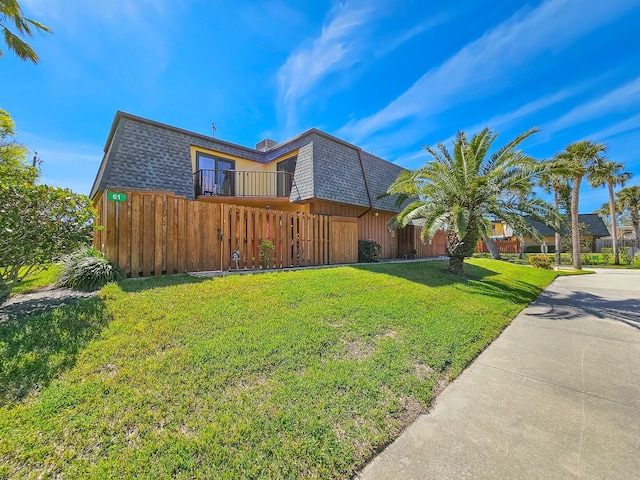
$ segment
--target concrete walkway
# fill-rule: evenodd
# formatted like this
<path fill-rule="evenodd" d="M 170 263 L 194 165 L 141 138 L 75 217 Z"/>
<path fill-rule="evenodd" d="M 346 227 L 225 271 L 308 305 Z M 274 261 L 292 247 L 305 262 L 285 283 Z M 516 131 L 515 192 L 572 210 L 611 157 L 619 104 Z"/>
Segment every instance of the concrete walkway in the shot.
<path fill-rule="evenodd" d="M 359 479 L 457 479 L 470 478 L 503 479 L 640 479 L 640 270 L 598 270 L 597 274 L 559 278 L 532 304 L 521 313 L 494 343 L 455 381 L 439 396 L 431 413 L 422 416 L 360 473 Z"/>

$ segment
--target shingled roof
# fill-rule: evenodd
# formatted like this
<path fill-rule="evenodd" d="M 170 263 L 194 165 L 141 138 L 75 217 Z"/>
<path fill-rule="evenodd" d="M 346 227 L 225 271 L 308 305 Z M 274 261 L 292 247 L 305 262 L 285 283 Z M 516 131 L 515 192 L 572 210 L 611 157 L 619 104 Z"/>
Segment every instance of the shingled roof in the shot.
<path fill-rule="evenodd" d="M 104 189 L 124 188 L 160 191 L 170 191 L 193 200 L 195 194 L 192 173 L 190 146 L 217 151 L 260 163 L 267 163 L 293 150 L 298 150 L 298 158 L 290 200 L 299 202 L 314 198 L 387 211 L 398 211 L 392 198 L 377 199 L 396 178 L 403 168 L 362 150 L 358 147 L 314 128 L 310 129 L 291 139 L 263 151 L 242 146 L 118 111 L 115 117 L 104 149 L 105 153 L 91 192 L 92 197 Z"/>
<path fill-rule="evenodd" d="M 587 225 L 587 234 L 599 237 L 605 237 L 610 235 L 609 231 L 601 218 L 596 214 L 579 214 L 578 217 L 579 223 L 583 223 Z M 525 217 L 526 222 L 538 231 L 541 236 L 551 236 L 555 234 L 554 230 L 546 225 L 529 217 Z M 570 231 L 565 227 L 560 230 L 563 235 Z"/>

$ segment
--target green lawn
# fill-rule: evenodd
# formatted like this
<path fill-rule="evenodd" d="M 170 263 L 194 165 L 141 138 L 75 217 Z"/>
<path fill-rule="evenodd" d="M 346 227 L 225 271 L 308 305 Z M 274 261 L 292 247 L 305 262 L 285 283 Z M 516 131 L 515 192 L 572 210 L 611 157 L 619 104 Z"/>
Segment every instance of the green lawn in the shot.
<path fill-rule="evenodd" d="M 62 270 L 62 265 L 58 264 L 54 264 L 45 269 L 29 275 L 19 284 L 12 289 L 12 294 L 27 293 L 34 291 L 42 287 L 50 285 L 56 282 L 58 279 Z"/>
<path fill-rule="evenodd" d="M 446 261 L 385 264 L 219 278 L 204 280 L 181 276 L 125 281 L 105 287 L 99 296 L 55 311 L 0 324 L 0 478 L 260 478 L 343 478 L 352 474 L 428 405 L 436 392 L 465 368 L 537 294 L 557 276 L 556 272 L 523 267 L 485 259 L 472 259 L 465 264 L 468 278 L 464 281 L 445 273 Z"/>
<path fill-rule="evenodd" d="M 612 255 L 609 256 L 609 263 L 605 265 L 602 253 L 590 253 L 588 254 L 582 254 L 581 258 L 582 266 L 588 268 L 592 267 L 615 268 L 631 268 L 640 267 L 640 257 L 637 258 L 635 265 L 627 265 L 621 258 L 620 265 L 613 265 L 614 260 Z M 510 263 L 522 265 L 529 265 L 528 259 L 528 255 L 540 255 L 538 254 L 525 254 L 523 259 L 519 259 L 519 254 L 501 254 L 502 259 Z M 562 266 L 571 266 L 572 264 L 571 255 L 567 253 L 562 253 Z M 472 258 L 480 258 L 491 259 L 491 253 L 474 253 Z M 547 254 L 550 258 L 552 267 L 555 265 L 555 254 Z"/>

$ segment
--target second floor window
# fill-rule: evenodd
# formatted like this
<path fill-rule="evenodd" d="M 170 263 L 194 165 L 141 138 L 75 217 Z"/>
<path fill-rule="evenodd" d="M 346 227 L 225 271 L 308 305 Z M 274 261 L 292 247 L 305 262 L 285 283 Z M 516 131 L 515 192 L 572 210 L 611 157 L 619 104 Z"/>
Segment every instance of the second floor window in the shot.
<path fill-rule="evenodd" d="M 196 195 L 214 196 L 218 195 L 233 196 L 235 191 L 233 170 L 235 170 L 235 161 L 202 153 L 197 153 L 196 160 Z"/>
<path fill-rule="evenodd" d="M 297 155 L 277 163 L 276 167 L 277 173 L 277 196 L 282 197 L 288 197 L 290 194 L 297 161 Z"/>

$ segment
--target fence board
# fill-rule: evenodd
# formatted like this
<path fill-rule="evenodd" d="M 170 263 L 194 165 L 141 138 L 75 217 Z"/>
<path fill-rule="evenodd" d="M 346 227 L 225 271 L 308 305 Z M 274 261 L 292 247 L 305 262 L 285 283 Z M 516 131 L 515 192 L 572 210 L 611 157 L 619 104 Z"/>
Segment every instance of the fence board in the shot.
<path fill-rule="evenodd" d="M 167 198 L 167 232 L 166 255 L 166 274 L 173 274 L 175 270 L 176 258 L 176 240 L 175 236 L 176 232 L 175 225 L 176 225 L 175 204 L 175 198 Z"/>
<path fill-rule="evenodd" d="M 118 266 L 122 273 L 126 276 L 129 274 L 130 264 L 131 262 L 130 257 L 132 249 L 131 246 L 131 231 L 128 227 L 131 221 L 131 198 L 128 196 L 126 202 L 119 202 L 117 206 L 118 226 Z"/>

